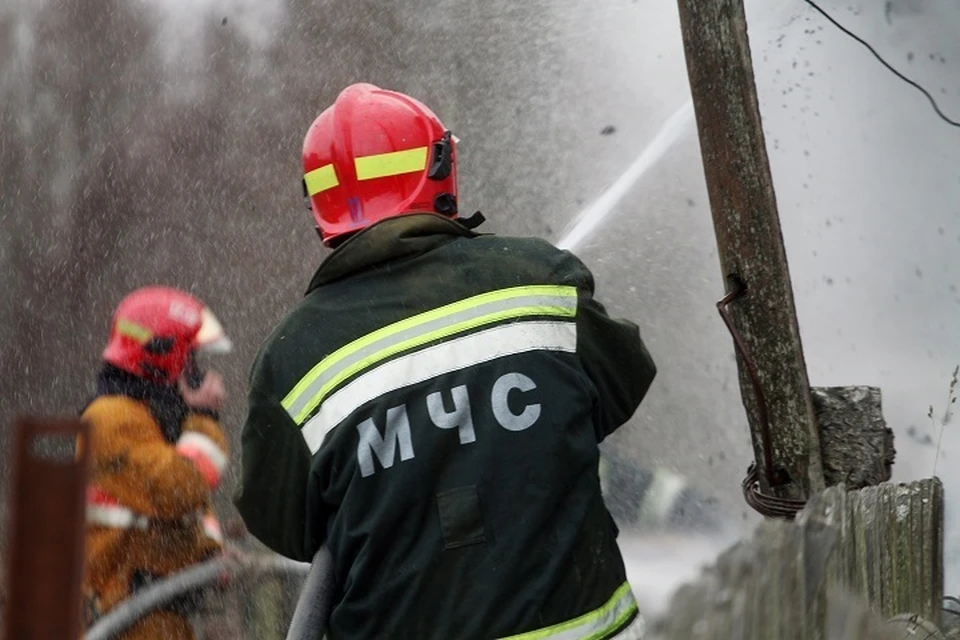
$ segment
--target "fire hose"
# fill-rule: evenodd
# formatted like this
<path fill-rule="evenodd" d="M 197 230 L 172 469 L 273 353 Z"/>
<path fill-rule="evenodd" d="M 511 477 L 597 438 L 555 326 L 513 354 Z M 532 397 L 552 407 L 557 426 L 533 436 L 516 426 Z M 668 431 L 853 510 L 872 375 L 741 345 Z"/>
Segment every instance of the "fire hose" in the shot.
<path fill-rule="evenodd" d="M 326 546 L 322 546 L 315 556 L 310 566 L 309 572 L 298 599 L 286 640 L 318 640 L 322 638 L 327 628 L 332 598 L 332 558 Z"/>
<path fill-rule="evenodd" d="M 313 584 L 310 598 L 328 597 L 331 591 L 326 587 L 330 566 L 329 561 L 318 563 L 312 569 L 306 564 L 274 556 L 262 556 L 228 555 L 218 557 L 176 573 L 141 590 L 133 597 L 122 602 L 98 620 L 85 634 L 85 640 L 108 640 L 123 632 L 150 613 L 182 596 L 195 590 L 224 584 L 247 575 L 268 573 L 302 576 L 308 576 L 307 585 Z M 329 603 L 303 602 L 308 590 L 305 585 L 294 618 L 295 624 L 299 617 L 318 626 L 311 628 L 300 628 L 299 635 L 288 635 L 289 638 L 317 640 L 325 633 Z M 322 615 L 310 615 L 300 610 L 308 606 L 317 611 Z M 291 624 L 291 633 L 295 630 Z"/>

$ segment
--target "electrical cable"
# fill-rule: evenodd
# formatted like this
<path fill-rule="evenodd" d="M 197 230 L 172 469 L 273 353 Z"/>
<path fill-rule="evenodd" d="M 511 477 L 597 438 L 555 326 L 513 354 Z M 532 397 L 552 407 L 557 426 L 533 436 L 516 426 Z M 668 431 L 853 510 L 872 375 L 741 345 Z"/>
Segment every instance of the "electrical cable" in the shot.
<path fill-rule="evenodd" d="M 944 113 L 939 106 L 934 98 L 925 88 L 915 81 L 907 77 L 890 64 L 865 40 L 842 25 L 813 0 L 803 0 L 809 5 L 821 14 L 831 23 L 844 33 L 864 46 L 890 71 L 903 81 L 917 89 L 927 97 L 937 115 L 947 123 L 955 127 L 960 127 L 960 121 L 953 120 Z"/>

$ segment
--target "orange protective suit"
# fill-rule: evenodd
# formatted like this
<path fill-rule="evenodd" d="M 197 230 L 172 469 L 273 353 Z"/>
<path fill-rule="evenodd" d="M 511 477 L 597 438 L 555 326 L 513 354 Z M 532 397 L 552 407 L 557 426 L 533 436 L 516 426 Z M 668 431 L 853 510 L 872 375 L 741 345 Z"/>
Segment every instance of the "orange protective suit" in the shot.
<path fill-rule="evenodd" d="M 131 594 L 136 585 L 171 574 L 207 558 L 221 550 L 222 540 L 218 523 L 210 507 L 210 492 L 216 487 L 228 458 L 228 443 L 216 420 L 208 415 L 190 412 L 185 414 L 175 441 L 166 435 L 146 403 L 121 395 L 100 395 L 87 407 L 82 416 L 92 425 L 91 447 L 92 467 L 87 510 L 86 561 L 84 576 L 84 593 L 89 619 L 102 615 Z M 167 640 L 191 640 L 195 637 L 187 619 L 176 610 L 164 610 L 150 615 L 120 637 L 124 640 L 159 638 Z"/>

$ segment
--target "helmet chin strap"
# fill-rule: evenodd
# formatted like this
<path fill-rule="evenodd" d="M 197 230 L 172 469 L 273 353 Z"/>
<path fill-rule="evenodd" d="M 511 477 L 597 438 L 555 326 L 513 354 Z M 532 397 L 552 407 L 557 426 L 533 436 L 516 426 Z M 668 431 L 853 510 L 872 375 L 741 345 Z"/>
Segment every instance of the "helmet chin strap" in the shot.
<path fill-rule="evenodd" d="M 459 223 L 468 229 L 472 230 L 478 227 L 485 222 L 486 218 L 480 211 L 476 211 L 468 217 L 462 217 L 458 219 Z"/>

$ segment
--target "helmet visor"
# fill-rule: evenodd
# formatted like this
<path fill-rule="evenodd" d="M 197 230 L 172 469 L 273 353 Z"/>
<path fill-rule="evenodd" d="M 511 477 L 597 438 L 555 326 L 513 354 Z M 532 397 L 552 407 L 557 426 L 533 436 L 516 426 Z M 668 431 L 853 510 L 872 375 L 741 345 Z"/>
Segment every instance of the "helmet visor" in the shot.
<path fill-rule="evenodd" d="M 208 307 L 204 307 L 201 313 L 201 327 L 194 341 L 195 346 L 198 351 L 215 354 L 223 354 L 231 352 L 233 347 L 232 342 L 226 334 L 222 325 L 215 315 Z"/>

